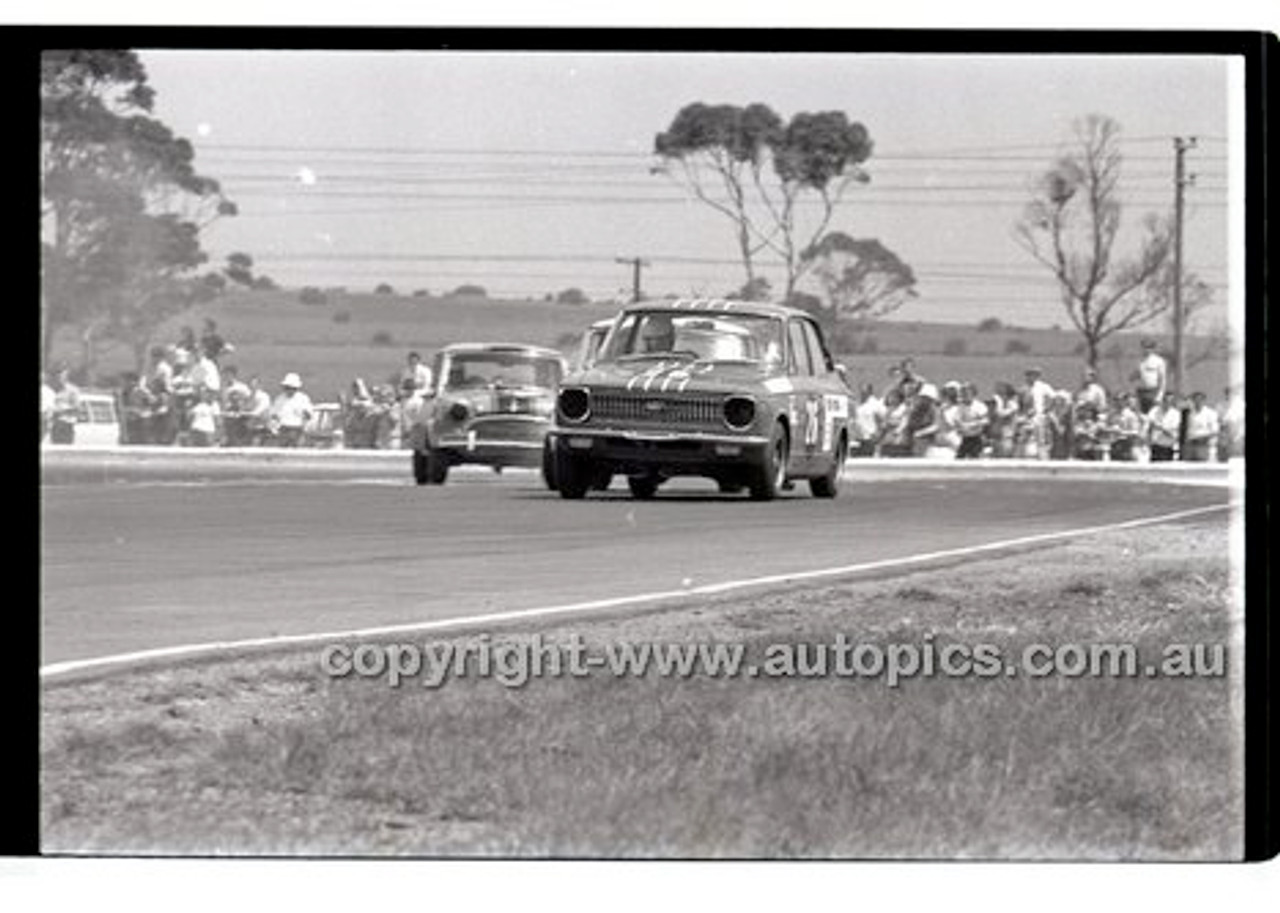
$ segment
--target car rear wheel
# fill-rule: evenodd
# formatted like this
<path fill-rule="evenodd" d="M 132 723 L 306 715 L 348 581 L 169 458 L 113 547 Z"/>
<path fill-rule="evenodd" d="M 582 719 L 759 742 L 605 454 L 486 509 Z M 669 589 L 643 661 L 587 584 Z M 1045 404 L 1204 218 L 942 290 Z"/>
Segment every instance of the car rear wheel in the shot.
<path fill-rule="evenodd" d="M 839 440 L 831 469 L 825 476 L 810 479 L 810 488 L 813 495 L 818 498 L 830 499 L 835 497 L 838 493 L 840 481 L 848 451 L 847 440 L 843 433 Z"/>
<path fill-rule="evenodd" d="M 774 425 L 769 442 L 761 461 L 755 468 L 749 486 L 751 499 L 759 501 L 773 500 L 782 489 L 786 480 L 786 470 L 789 452 L 789 442 L 786 428 L 779 422 Z"/>
<path fill-rule="evenodd" d="M 428 484 L 428 463 L 426 454 L 415 449 L 412 453 L 412 470 L 415 483 L 420 486 Z"/>
<path fill-rule="evenodd" d="M 627 483 L 634 498 L 640 500 L 648 500 L 653 498 L 659 488 L 660 480 L 653 476 L 630 476 Z"/>
<path fill-rule="evenodd" d="M 726 480 L 718 480 L 717 483 L 718 488 L 721 493 L 730 495 L 742 492 L 745 486 L 741 482 Z"/>
<path fill-rule="evenodd" d="M 558 490 L 562 498 L 571 500 L 582 499 L 591 487 L 593 468 L 589 459 L 558 448 L 555 457 L 555 479 Z"/>

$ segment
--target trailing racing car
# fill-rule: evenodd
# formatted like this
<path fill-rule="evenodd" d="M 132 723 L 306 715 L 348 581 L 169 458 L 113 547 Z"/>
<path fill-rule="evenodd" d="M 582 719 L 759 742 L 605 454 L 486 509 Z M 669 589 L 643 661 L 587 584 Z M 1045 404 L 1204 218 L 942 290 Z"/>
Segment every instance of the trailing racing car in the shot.
<path fill-rule="evenodd" d="M 690 475 L 712 478 L 726 494 L 748 490 L 753 500 L 771 500 L 793 480 L 806 479 L 815 497 L 836 497 L 849 445 L 850 392 L 842 368 L 833 361 L 818 325 L 808 313 L 781 305 L 713 299 L 686 299 L 633 305 L 620 312 L 595 362 L 563 379 L 557 398 L 553 453 L 556 488 L 565 499 L 580 499 L 604 477 L 624 473 L 634 498 L 649 499 L 668 478 Z"/>
<path fill-rule="evenodd" d="M 447 346 L 435 356 L 432 390 L 405 404 L 414 480 L 419 484 L 444 484 L 451 466 L 463 464 L 484 464 L 499 470 L 507 466 L 538 467 L 547 433 L 551 427 L 556 389 L 566 367 L 558 351 L 529 345 L 464 343 Z"/>

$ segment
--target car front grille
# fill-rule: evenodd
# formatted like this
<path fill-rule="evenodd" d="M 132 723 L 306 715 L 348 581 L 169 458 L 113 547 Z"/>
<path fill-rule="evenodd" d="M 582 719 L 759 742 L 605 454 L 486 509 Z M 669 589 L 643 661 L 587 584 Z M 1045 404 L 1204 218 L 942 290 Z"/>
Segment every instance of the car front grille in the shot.
<path fill-rule="evenodd" d="M 646 424 L 667 427 L 721 428 L 723 421 L 723 397 L 716 395 L 688 395 L 650 394 L 639 392 L 597 392 L 592 395 L 592 416 L 596 421 Z"/>

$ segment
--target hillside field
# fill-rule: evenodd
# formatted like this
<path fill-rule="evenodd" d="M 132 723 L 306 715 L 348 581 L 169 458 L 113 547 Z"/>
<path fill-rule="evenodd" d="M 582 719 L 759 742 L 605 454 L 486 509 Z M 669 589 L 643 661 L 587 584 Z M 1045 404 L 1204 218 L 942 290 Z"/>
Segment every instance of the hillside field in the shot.
<path fill-rule="evenodd" d="M 302 304 L 297 290 L 231 292 L 215 303 L 189 311 L 168 322 L 156 335 L 156 342 L 175 342 L 183 325 L 199 331 L 206 315 L 217 321 L 221 333 L 237 350 L 226 362 L 237 366 L 243 376 L 259 375 L 272 386 L 288 371 L 298 371 L 315 399 L 332 399 L 357 377 L 380 384 L 399 371 L 409 350 L 418 350 L 427 358 L 443 345 L 463 341 L 527 342 L 571 350 L 573 337 L 594 321 L 616 313 L 616 303 L 563 304 L 542 300 L 503 300 L 467 297 L 419 297 L 351 292 L 330 292 L 323 304 Z M 1078 350 L 1081 338 L 1071 329 L 1004 327 L 983 332 L 973 325 L 886 319 L 871 326 L 861 339 L 874 338 L 875 352 L 835 352 L 855 381 L 883 386 L 889 365 L 911 355 L 919 371 L 931 380 L 972 380 L 985 395 L 998 380 L 1021 381 L 1026 366 L 1037 364 L 1056 387 L 1077 387 L 1084 361 Z M 1111 387 L 1129 386 L 1127 378 L 1140 356 L 1140 332 L 1108 339 L 1100 366 L 1103 382 Z M 1226 359 L 1212 359 L 1190 368 L 1191 388 L 1205 390 L 1214 402 L 1230 378 Z M 104 347 L 99 356 L 98 383 L 105 384 L 132 367 L 132 355 L 123 347 Z M 80 362 L 80 349 L 72 333 L 59 338 L 54 355 L 74 365 Z M 1187 351 L 1199 351 L 1205 340 L 1191 338 Z M 1008 353 L 1010 344 L 1026 344 L 1026 353 Z"/>

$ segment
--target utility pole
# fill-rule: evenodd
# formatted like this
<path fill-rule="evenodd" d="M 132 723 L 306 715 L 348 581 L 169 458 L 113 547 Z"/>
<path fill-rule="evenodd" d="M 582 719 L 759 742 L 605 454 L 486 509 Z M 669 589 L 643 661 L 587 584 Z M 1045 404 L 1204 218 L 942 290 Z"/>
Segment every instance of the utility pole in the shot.
<path fill-rule="evenodd" d="M 651 265 L 649 261 L 639 257 L 629 258 L 624 258 L 618 257 L 615 262 L 633 267 L 633 295 L 632 299 L 633 303 L 640 301 L 642 297 L 641 284 L 641 271 L 643 267 Z"/>
<path fill-rule="evenodd" d="M 1194 175 L 1189 177 L 1185 175 L 1184 159 L 1186 152 L 1196 146 L 1196 137 L 1174 137 L 1175 157 L 1174 267 L 1173 292 L 1174 368 L 1174 390 L 1180 400 L 1184 393 L 1184 380 L 1185 366 L 1184 339 L 1185 319 L 1182 296 L 1183 280 L 1183 257 L 1184 187 L 1194 182 Z"/>

